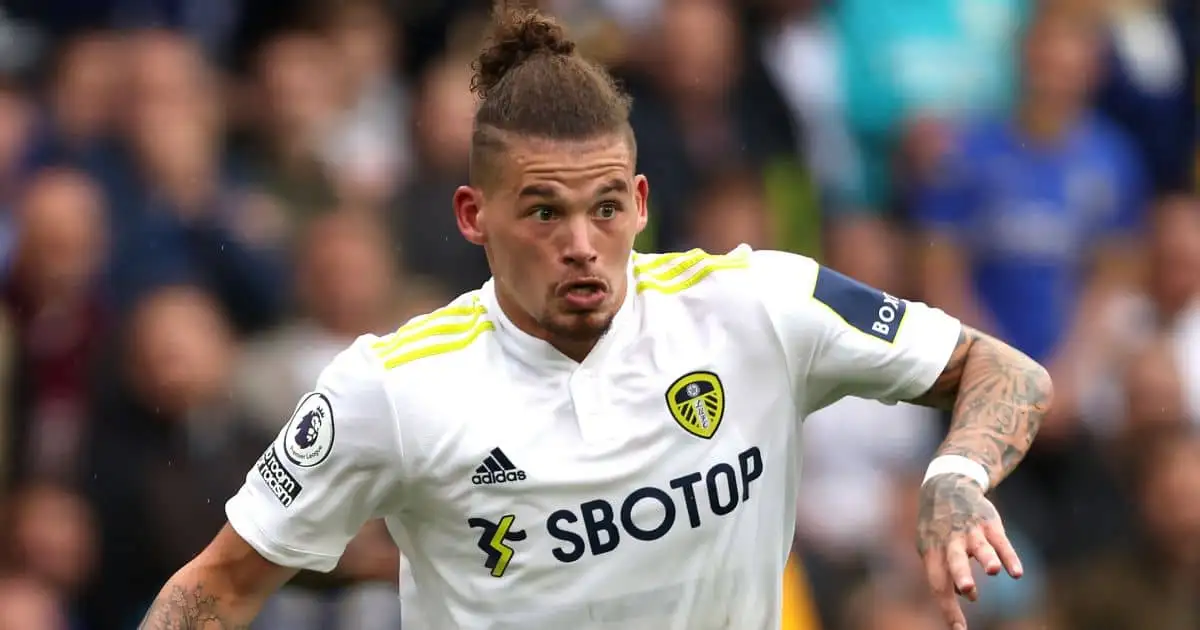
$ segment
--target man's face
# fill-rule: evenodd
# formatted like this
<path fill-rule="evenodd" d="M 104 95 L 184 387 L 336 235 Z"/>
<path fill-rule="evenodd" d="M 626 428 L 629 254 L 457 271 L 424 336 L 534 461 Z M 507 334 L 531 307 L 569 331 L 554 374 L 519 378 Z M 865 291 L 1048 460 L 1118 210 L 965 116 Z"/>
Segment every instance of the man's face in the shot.
<path fill-rule="evenodd" d="M 1058 103 L 1079 104 L 1088 98 L 1095 79 L 1097 59 L 1096 41 L 1093 34 L 1086 26 L 1072 23 L 1065 17 L 1045 18 L 1032 26 L 1025 42 L 1024 79 L 1027 95 L 1031 98 Z"/>
<path fill-rule="evenodd" d="M 608 329 L 627 292 L 626 270 L 636 235 L 645 227 L 648 184 L 644 176 L 634 174 L 632 153 L 623 135 L 615 134 L 587 141 L 510 140 L 494 181 L 483 190 L 461 187 L 455 197 L 456 214 L 466 239 L 485 246 L 501 304 L 517 325 L 552 342 L 580 343 L 596 340 Z"/>

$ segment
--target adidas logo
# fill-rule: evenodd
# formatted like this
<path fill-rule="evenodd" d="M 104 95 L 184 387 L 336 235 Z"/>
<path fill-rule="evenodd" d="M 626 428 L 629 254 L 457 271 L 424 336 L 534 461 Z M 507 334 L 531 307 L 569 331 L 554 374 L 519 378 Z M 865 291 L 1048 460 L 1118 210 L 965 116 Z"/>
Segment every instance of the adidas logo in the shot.
<path fill-rule="evenodd" d="M 476 485 L 487 485 L 517 482 L 526 480 L 526 473 L 522 470 L 518 470 L 508 457 L 498 448 L 490 450 L 490 454 L 476 470 L 471 482 Z"/>

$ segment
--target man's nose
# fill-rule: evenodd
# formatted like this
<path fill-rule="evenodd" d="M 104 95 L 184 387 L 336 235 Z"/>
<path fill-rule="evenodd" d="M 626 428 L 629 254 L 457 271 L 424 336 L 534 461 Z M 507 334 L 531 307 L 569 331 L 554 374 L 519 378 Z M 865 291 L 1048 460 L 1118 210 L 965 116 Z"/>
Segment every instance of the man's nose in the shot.
<path fill-rule="evenodd" d="M 594 225 L 585 217 L 574 217 L 563 225 L 566 231 L 565 238 L 565 246 L 562 253 L 563 262 L 570 265 L 585 265 L 594 262 L 598 256 L 594 244 Z"/>

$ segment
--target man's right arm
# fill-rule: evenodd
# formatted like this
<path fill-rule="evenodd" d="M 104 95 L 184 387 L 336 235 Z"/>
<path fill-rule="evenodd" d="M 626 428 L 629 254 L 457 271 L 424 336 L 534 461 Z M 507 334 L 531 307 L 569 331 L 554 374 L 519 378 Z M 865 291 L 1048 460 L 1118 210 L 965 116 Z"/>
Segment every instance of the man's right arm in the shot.
<path fill-rule="evenodd" d="M 247 630 L 268 597 L 291 578 L 298 570 L 277 565 L 265 559 L 227 524 L 204 551 L 177 572 L 159 592 L 138 630 L 174 630 L 186 628 L 200 630 Z"/>
<path fill-rule="evenodd" d="M 267 598 L 302 569 L 326 573 L 335 569 L 349 544 L 368 521 L 394 509 L 399 481 L 398 466 L 402 459 L 396 415 L 383 385 L 383 369 L 371 348 L 371 338 L 364 337 L 342 353 L 322 372 L 313 391 L 301 399 L 290 420 L 247 475 L 245 485 L 225 504 L 228 522 L 207 548 L 173 576 L 159 594 L 141 626 L 142 630 L 247 628 Z"/>

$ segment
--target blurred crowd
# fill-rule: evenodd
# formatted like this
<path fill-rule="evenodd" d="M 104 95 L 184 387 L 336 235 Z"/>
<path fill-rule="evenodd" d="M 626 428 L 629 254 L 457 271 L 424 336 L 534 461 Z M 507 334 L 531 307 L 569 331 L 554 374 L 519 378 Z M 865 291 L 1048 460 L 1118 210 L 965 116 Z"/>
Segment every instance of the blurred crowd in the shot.
<path fill-rule="evenodd" d="M 132 630 L 163 581 L 205 544 L 223 523 L 223 505 L 325 363 L 360 332 L 383 333 L 487 279 L 483 253 L 459 238 L 448 200 L 465 178 L 473 109 L 469 66 L 487 18 L 487 0 L 334 0 L 282 3 L 263 0 L 9 0 L 0 8 L 0 379 L 0 630 Z M 543 0 L 570 26 L 586 53 L 612 66 L 634 97 L 640 169 L 652 181 L 651 224 L 639 248 L 727 250 L 740 243 L 801 252 L 893 293 L 924 299 L 1009 342 L 1051 367 L 1058 403 L 1029 459 L 995 494 L 1028 577 L 983 579 L 981 602 L 968 607 L 973 629 L 1194 630 L 1200 627 L 1200 134 L 1200 8 L 1190 0 Z M 789 625 L 810 630 L 940 630 L 914 549 L 915 489 L 947 419 L 924 409 L 847 399 L 808 419 Z M 333 575 L 302 575 L 273 599 L 256 628 L 267 630 L 397 629 L 396 551 L 377 522 L 364 528 Z"/>

